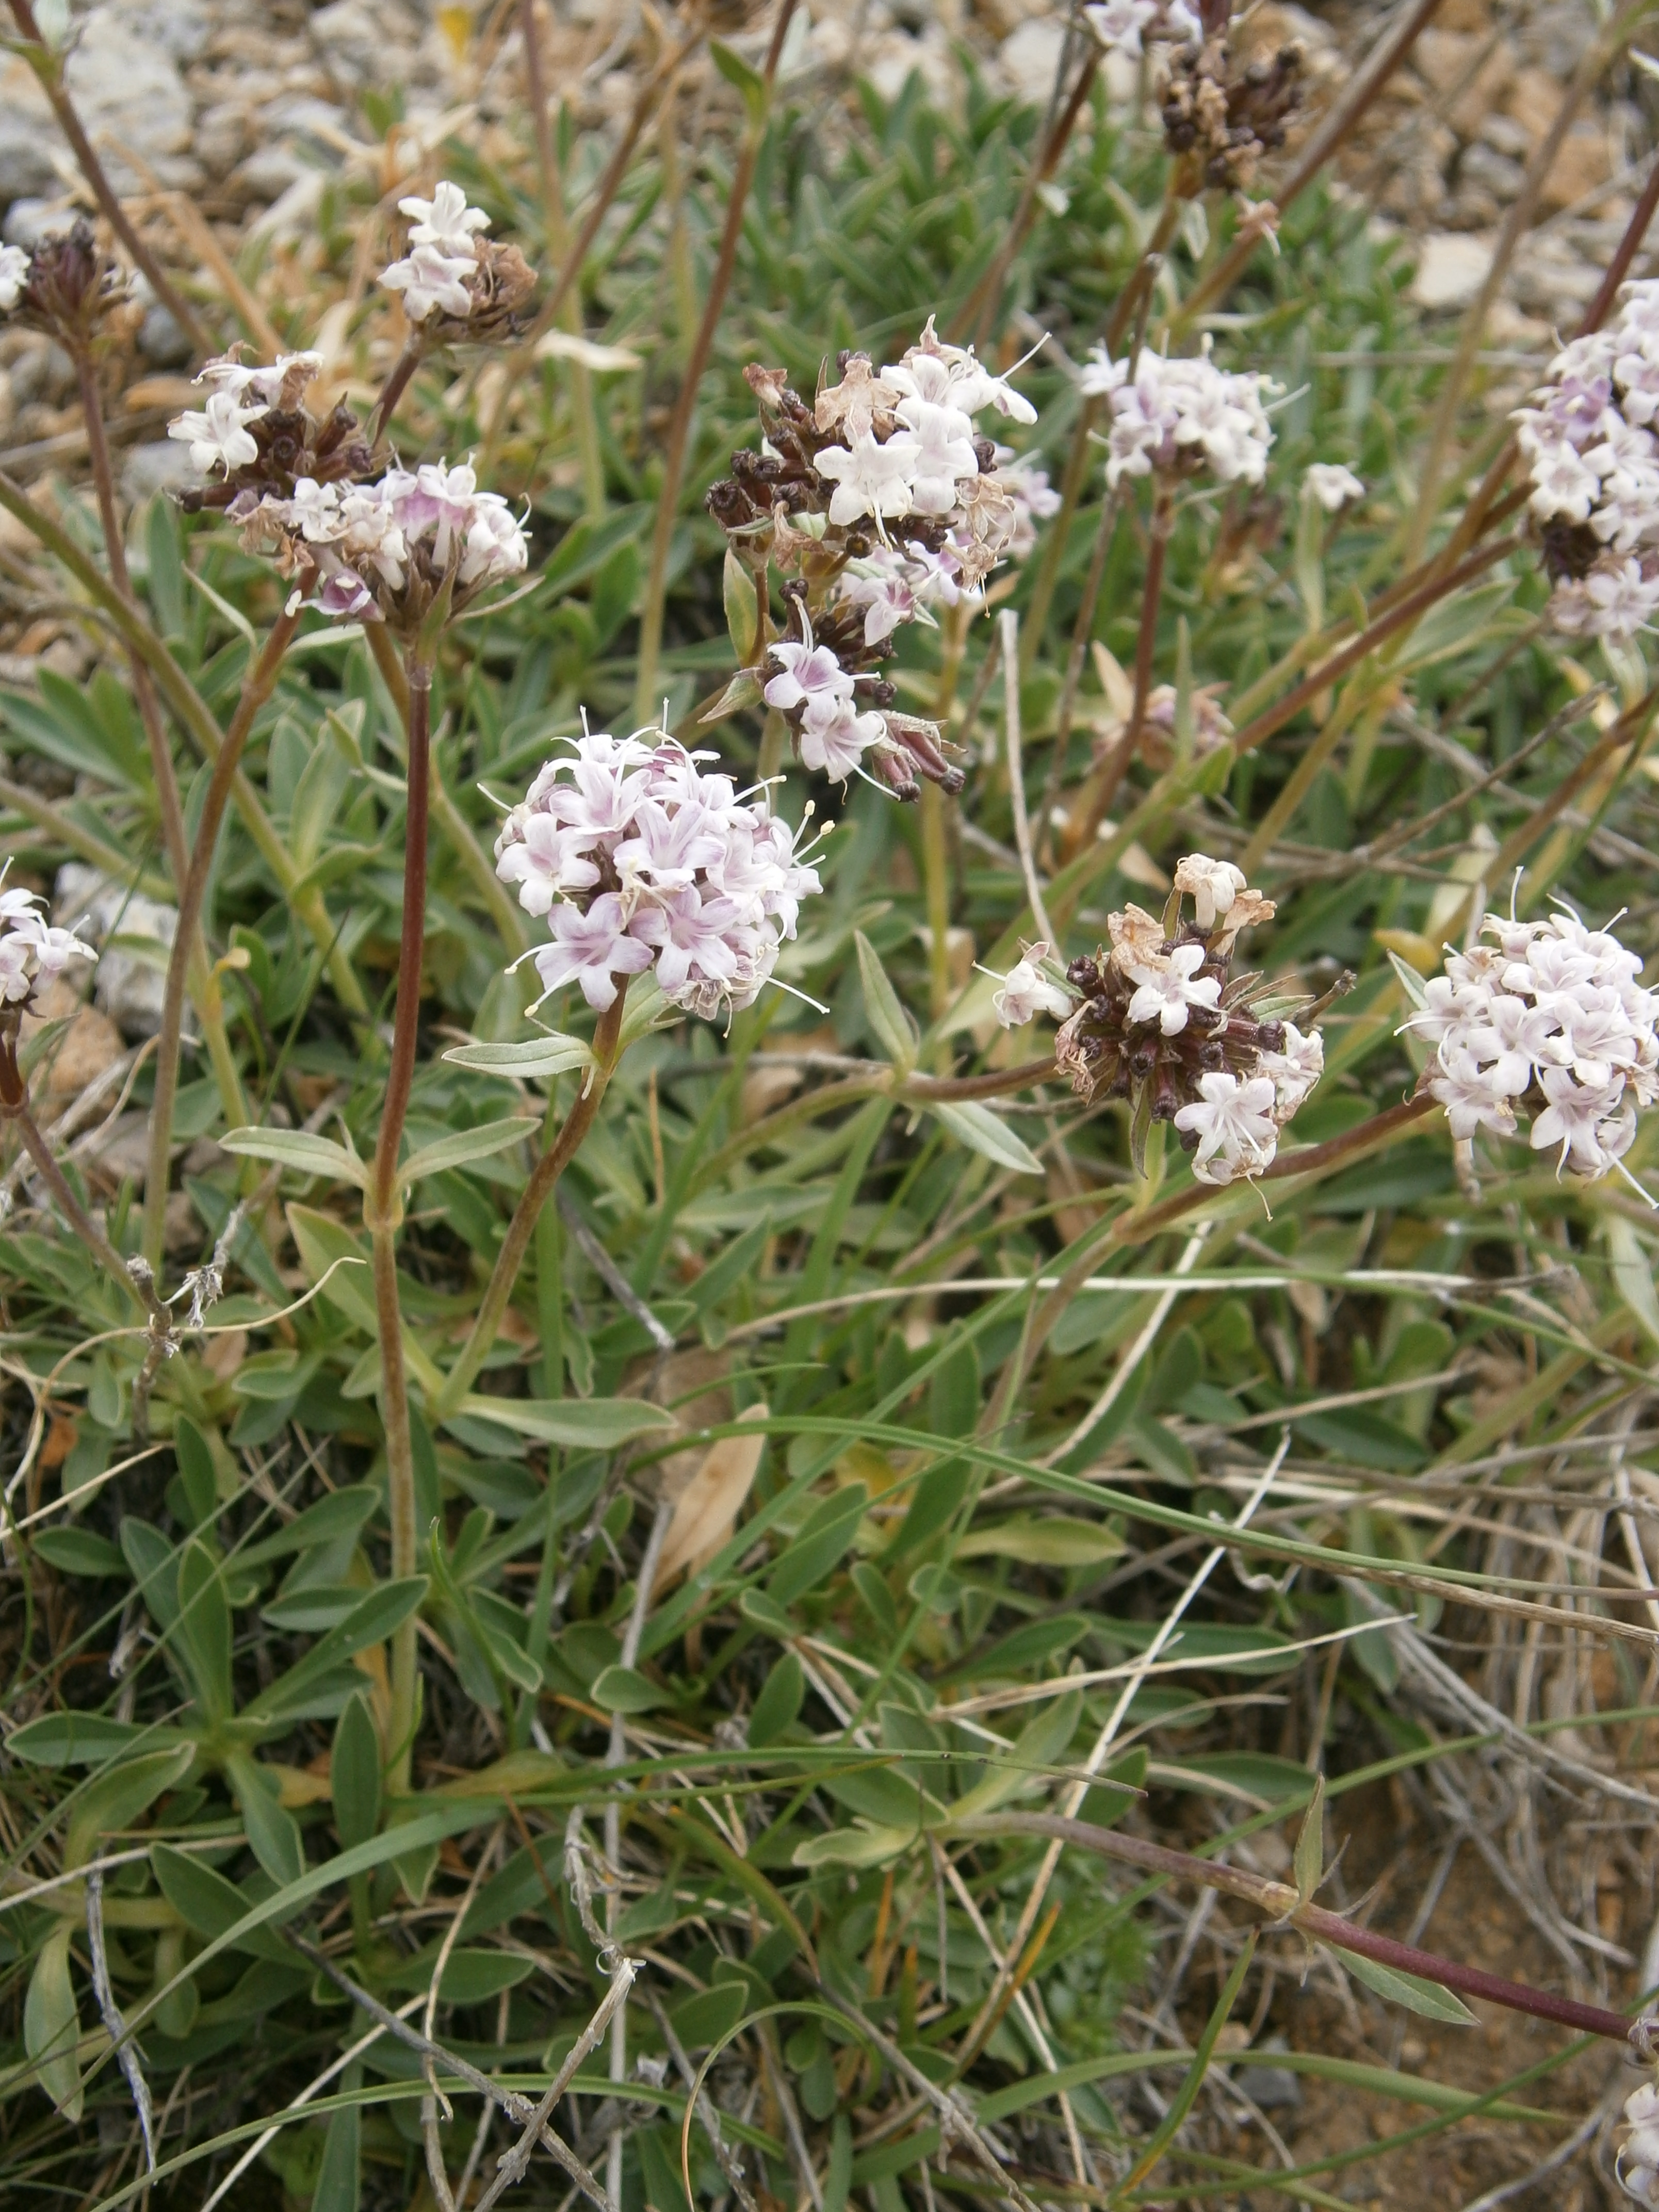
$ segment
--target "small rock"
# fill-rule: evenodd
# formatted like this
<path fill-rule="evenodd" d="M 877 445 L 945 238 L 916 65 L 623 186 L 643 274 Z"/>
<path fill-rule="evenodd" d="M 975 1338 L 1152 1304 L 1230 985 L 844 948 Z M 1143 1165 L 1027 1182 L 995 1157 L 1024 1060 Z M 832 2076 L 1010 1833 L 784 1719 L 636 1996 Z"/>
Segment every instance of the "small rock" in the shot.
<path fill-rule="evenodd" d="M 1425 235 L 1420 242 L 1417 268 L 1411 285 L 1411 296 L 1419 306 L 1431 312 L 1462 308 L 1470 304 L 1477 296 L 1492 265 L 1493 250 L 1491 240 L 1473 234 L 1437 233 Z"/>
<path fill-rule="evenodd" d="M 66 1107 L 122 1057 L 125 1047 L 115 1023 L 94 1006 L 82 1006 L 76 1011 L 52 1061 L 47 1091 L 57 1109 Z"/>
<path fill-rule="evenodd" d="M 71 863 L 60 869 L 55 885 L 54 916 L 61 924 L 81 923 L 82 935 L 101 947 L 112 934 L 124 941 L 102 951 L 93 978 L 95 1001 L 126 1036 L 143 1038 L 160 1029 L 165 985 L 165 961 L 177 927 L 178 909 L 134 892 L 85 864 Z"/>
<path fill-rule="evenodd" d="M 1553 125 L 1561 104 L 1562 88 L 1559 82 L 1544 70 L 1531 66 L 1515 73 L 1504 104 L 1509 114 L 1526 135 L 1530 147 L 1542 139 Z"/>
<path fill-rule="evenodd" d="M 168 309 L 157 304 L 146 312 L 138 336 L 137 345 L 147 359 L 161 367 L 176 366 L 190 360 L 193 351 L 192 342 Z"/>
<path fill-rule="evenodd" d="M 190 460 L 186 447 L 180 442 L 167 440 L 135 445 L 127 456 L 122 470 L 121 489 L 128 506 L 136 506 L 157 495 L 180 491 L 201 482 Z"/>
<path fill-rule="evenodd" d="M 163 1243 L 167 1256 L 177 1261 L 190 1261 L 204 1250 L 204 1227 L 188 1194 L 183 1190 L 168 1191 L 164 1202 L 163 1222 Z"/>
<path fill-rule="evenodd" d="M 1612 168 L 1606 134 L 1595 122 L 1586 122 L 1575 125 L 1566 134 L 1540 191 L 1540 205 L 1548 210 L 1568 207 L 1586 198 L 1610 178 Z"/>
<path fill-rule="evenodd" d="M 1522 240 L 1513 263 L 1510 288 L 1516 302 L 1525 313 L 1540 317 L 1553 327 L 1572 320 L 1573 311 L 1587 305 L 1599 289 L 1604 263 L 1601 258 L 1588 257 L 1565 239 L 1550 237 Z"/>
<path fill-rule="evenodd" d="M 169 157 L 187 155 L 191 135 L 192 103 L 175 59 L 124 10 L 107 5 L 96 8 L 84 19 L 80 35 L 65 64 L 65 79 L 85 126 L 118 193 L 144 190 L 143 180 L 121 155 L 125 147 L 171 182 L 166 165 Z"/>
<path fill-rule="evenodd" d="M 216 179 L 225 178 L 248 151 L 252 137 L 251 118 L 243 102 L 228 100 L 207 109 L 198 118 L 193 149 L 210 175 Z"/>
<path fill-rule="evenodd" d="M 9 205 L 20 198 L 42 195 L 58 181 L 54 157 L 55 133 L 49 112 L 35 76 L 22 60 L 12 59 L 0 64 L 0 204 Z"/>
<path fill-rule="evenodd" d="M 70 202 L 31 197 L 13 201 L 0 232 L 4 243 L 29 252 L 47 238 L 70 229 L 76 218 L 77 210 Z"/>
<path fill-rule="evenodd" d="M 1522 165 L 1531 151 L 1531 141 L 1527 132 L 1513 118 L 1495 111 L 1484 118 L 1480 129 L 1480 142 L 1498 154 Z"/>
<path fill-rule="evenodd" d="M 1010 88 L 1018 97 L 1032 104 L 1046 104 L 1052 94 L 1065 39 L 1064 21 L 1052 18 L 1035 18 L 1024 23 L 1000 44 L 998 58 Z"/>
<path fill-rule="evenodd" d="M 1449 111 L 1449 120 L 1460 138 L 1467 141 L 1478 136 L 1484 119 L 1501 101 L 1514 76 L 1514 59 L 1506 45 L 1501 42 L 1488 54 Z M 1459 42 L 1466 49 L 1455 73 L 1430 80 L 1438 86 L 1458 81 L 1484 41 L 1472 36 Z"/>
<path fill-rule="evenodd" d="M 1243 2068 L 1234 2078 L 1237 2088 L 1262 2111 L 1299 2106 L 1303 2095 L 1297 2075 L 1287 2068 L 1268 2064 L 1257 2064 Z M 1282 2038 L 1274 2037 L 1256 2047 L 1255 2055 L 1262 2058 L 1274 2052 L 1283 2052 L 1288 2048 Z"/>
<path fill-rule="evenodd" d="M 1497 202 L 1506 204 L 1519 194 L 1525 172 L 1521 162 L 1498 151 L 1484 140 L 1468 147 L 1458 167 L 1457 179 L 1460 195 L 1470 185 L 1480 189 Z"/>
<path fill-rule="evenodd" d="M 106 1179 L 117 1184 L 128 1177 L 142 1184 L 148 1166 L 149 1115 L 143 1110 L 132 1110 L 119 1115 L 89 1155 Z"/>

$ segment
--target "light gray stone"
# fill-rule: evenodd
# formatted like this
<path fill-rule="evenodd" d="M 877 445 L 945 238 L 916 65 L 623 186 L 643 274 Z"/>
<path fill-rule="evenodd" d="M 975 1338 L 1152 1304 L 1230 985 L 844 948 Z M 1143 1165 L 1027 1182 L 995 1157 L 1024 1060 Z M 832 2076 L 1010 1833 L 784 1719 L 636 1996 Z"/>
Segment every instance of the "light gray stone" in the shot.
<path fill-rule="evenodd" d="M 70 202 L 33 197 L 13 201 L 0 232 L 4 243 L 30 252 L 45 239 L 70 228 L 76 217 L 77 210 Z"/>
<path fill-rule="evenodd" d="M 65 81 L 88 133 L 118 192 L 136 191 L 143 188 L 143 179 L 123 155 L 124 147 L 171 183 L 179 178 L 172 160 L 189 155 L 193 106 L 177 62 L 159 39 L 131 11 L 108 4 L 88 14 L 64 66 Z"/>
<path fill-rule="evenodd" d="M 171 313 L 166 307 L 157 305 L 148 309 L 139 331 L 137 343 L 145 358 L 161 367 L 178 366 L 190 359 L 193 351 L 192 342 Z"/>
<path fill-rule="evenodd" d="M 181 442 L 166 440 L 135 446 L 123 465 L 121 482 L 123 495 L 129 505 L 137 505 L 157 495 L 179 491 L 199 483 L 201 480 L 190 461 L 187 447 Z"/>
<path fill-rule="evenodd" d="M 1474 301 L 1492 268 L 1493 250 L 1491 240 L 1470 234 L 1432 233 L 1422 238 L 1410 295 L 1418 305 L 1431 312 L 1461 309 Z"/>
<path fill-rule="evenodd" d="M 102 948 L 94 980 L 94 1000 L 130 1040 L 153 1035 L 160 1029 L 165 985 L 166 958 L 178 927 L 178 908 L 134 893 L 92 866 L 73 862 L 59 870 L 54 889 L 54 919 L 63 925 L 81 924 L 82 934 Z"/>

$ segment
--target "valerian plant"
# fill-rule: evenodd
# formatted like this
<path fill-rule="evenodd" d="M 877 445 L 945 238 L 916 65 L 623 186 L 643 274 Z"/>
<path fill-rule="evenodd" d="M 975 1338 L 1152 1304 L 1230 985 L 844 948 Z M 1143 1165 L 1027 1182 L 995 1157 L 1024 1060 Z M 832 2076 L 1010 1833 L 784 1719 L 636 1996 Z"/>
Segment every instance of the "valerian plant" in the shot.
<path fill-rule="evenodd" d="M 1330 2094 L 1426 2106 L 1426 2143 L 1476 2112 L 1504 2154 L 1543 2125 L 1639 2203 L 1659 2191 L 1655 2092 L 1619 2099 L 1565 2037 L 1468 2092 L 1362 2050 L 1366 2006 L 1466 2026 L 1481 2003 L 1649 2057 L 1637 1959 L 1654 1583 L 1652 786 L 1654 172 L 1581 312 L 1510 386 L 1479 390 L 1403 302 L 1404 256 L 1322 182 L 1434 11 L 1399 11 L 1346 79 L 1215 0 L 1110 0 L 1075 11 L 1046 111 L 966 88 L 960 114 L 807 78 L 790 0 L 727 42 L 714 10 L 629 49 L 628 107 L 601 148 L 552 108 L 538 10 L 492 17 L 467 66 L 521 68 L 524 106 L 468 93 L 435 155 L 388 106 L 302 247 L 178 271 L 166 202 L 122 203 L 77 117 L 55 27 L 14 0 L 17 40 L 82 167 L 88 208 L 0 250 L 0 317 L 77 395 L 76 454 L 27 486 L 0 468 L 7 649 L 80 641 L 1 702 L 0 1104 L 4 1419 L 4 2171 L 106 2211 L 273 2187 L 318 2212 L 581 2197 L 608 2212 L 727 2203 L 1143 2203 L 1272 2187 L 1325 2203 L 1353 2153 L 1298 2136 L 1295 2172 L 1257 2171 L 1229 2064 L 1251 2045 Z M 117 462 L 146 295 L 193 346 L 163 444 L 180 482 L 136 506 Z M 1431 1916 L 1471 1836 L 1504 1871 L 1502 1910 Z M 1382 1837 L 1412 1820 L 1434 1856 L 1391 1891 Z M 1559 2113 L 1513 2100 L 1559 2069 Z"/>

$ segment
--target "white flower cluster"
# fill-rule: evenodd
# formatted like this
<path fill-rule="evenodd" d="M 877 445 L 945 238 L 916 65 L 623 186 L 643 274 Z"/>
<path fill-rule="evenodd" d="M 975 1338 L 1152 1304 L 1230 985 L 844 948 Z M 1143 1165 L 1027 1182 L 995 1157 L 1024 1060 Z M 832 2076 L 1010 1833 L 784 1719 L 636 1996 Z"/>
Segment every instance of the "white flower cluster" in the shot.
<path fill-rule="evenodd" d="M 1313 463 L 1304 471 L 1302 488 L 1304 495 L 1328 514 L 1338 513 L 1345 504 L 1364 500 L 1366 488 L 1362 479 L 1342 464 Z"/>
<path fill-rule="evenodd" d="M 300 478 L 289 500 L 267 496 L 243 519 L 252 533 L 276 529 L 303 546 L 325 578 L 316 604 L 330 616 L 349 620 L 373 614 L 379 604 L 375 585 L 395 595 L 404 590 L 408 566 L 418 559 L 434 578 L 453 567 L 458 591 L 472 592 L 525 570 L 529 546 L 521 526 L 501 495 L 479 490 L 473 468 L 438 462 L 410 471 L 394 468 L 374 483 L 340 484 Z"/>
<path fill-rule="evenodd" d="M 1620 2185 L 1627 2195 L 1643 2206 L 1659 2207 L 1659 2089 L 1651 2082 L 1644 2082 L 1625 2100 L 1624 2117 L 1634 2130 L 1618 2152 L 1615 2168 Z"/>
<path fill-rule="evenodd" d="M 0 882 L 0 1006 L 15 1005 L 27 1000 L 33 991 L 53 981 L 76 958 L 96 961 L 97 953 L 71 929 L 47 924 L 39 909 L 44 904 L 39 894 L 19 889 L 7 890 Z"/>
<path fill-rule="evenodd" d="M 614 1004 L 617 978 L 655 968 L 657 983 L 672 1003 L 705 1018 L 750 1006 L 773 973 L 782 940 L 794 936 L 799 902 L 822 888 L 788 824 L 763 804 L 745 803 L 725 775 L 703 773 L 697 763 L 715 755 L 691 752 L 655 731 L 625 738 L 585 732 L 568 757 L 547 763 L 506 822 L 495 845 L 498 876 L 518 887 L 520 903 L 531 914 L 548 916 L 552 941 L 531 953 L 546 994 L 574 982 L 596 1011 Z"/>
<path fill-rule="evenodd" d="M 972 550 L 995 543 L 982 574 L 1006 551 L 1014 532 L 1013 495 L 995 469 L 981 469 L 973 417 L 989 410 L 1022 424 L 1036 422 L 1036 410 L 1007 380 L 981 365 L 973 351 L 939 341 L 931 317 L 919 343 L 872 376 L 866 369 L 819 393 L 815 410 L 818 429 L 840 428 L 845 442 L 820 447 L 813 460 L 817 475 L 835 486 L 829 507 L 830 522 L 843 528 L 869 517 L 884 538 L 886 522 L 913 515 L 947 520 L 971 564 Z M 878 439 L 878 421 L 892 426 Z"/>
<path fill-rule="evenodd" d="M 1278 388 L 1261 372 L 1224 372 L 1210 359 L 1208 338 L 1198 356 L 1170 358 L 1143 348 L 1132 372 L 1127 357 L 1113 362 L 1103 346 L 1093 349 L 1079 385 L 1085 395 L 1108 398 L 1114 418 L 1108 445 L 1107 482 L 1115 489 L 1122 477 L 1208 469 L 1220 482 L 1262 483 L 1273 434 L 1263 397 Z"/>
<path fill-rule="evenodd" d="M 452 182 L 439 182 L 430 201 L 410 196 L 399 201 L 399 211 L 412 219 L 407 257 L 387 265 L 380 280 L 384 288 L 402 294 L 404 313 L 411 322 L 423 322 L 437 309 L 452 317 L 467 318 L 475 304 L 466 280 L 478 264 L 477 234 L 490 228 L 489 218 L 481 210 L 468 205 L 465 192 Z"/>
<path fill-rule="evenodd" d="M 1482 1127 L 1504 1136 L 1516 1133 L 1516 1104 L 1525 1098 L 1535 1108 L 1529 1140 L 1534 1150 L 1559 1149 L 1559 1168 L 1594 1179 L 1616 1165 L 1635 1135 L 1636 1108 L 1659 1098 L 1659 996 L 1638 987 L 1641 960 L 1607 931 L 1589 931 L 1575 914 L 1564 908 L 1544 922 L 1486 915 L 1483 932 L 1496 942 L 1449 954 L 1444 973 L 1425 986 L 1425 1003 L 1401 1027 L 1435 1045 L 1437 1066 L 1428 1088 L 1446 1109 L 1453 1135 L 1468 1139 Z"/>
<path fill-rule="evenodd" d="M 0 245 L 0 313 L 10 313 L 15 307 L 28 278 L 31 263 L 29 253 L 13 245 Z"/>
<path fill-rule="evenodd" d="M 260 449 L 246 426 L 265 416 L 275 407 L 289 404 L 323 368 L 322 356 L 313 351 L 283 355 L 270 367 L 246 367 L 233 355 L 210 361 L 193 380 L 211 386 L 203 410 L 188 410 L 168 424 L 168 437 L 189 444 L 191 465 L 205 476 L 219 466 L 227 476 L 257 461 Z"/>
<path fill-rule="evenodd" d="M 1291 1021 L 1257 1018 L 1248 1006 L 1249 989 L 1229 980 L 1228 964 L 1241 932 L 1273 917 L 1273 904 L 1251 888 L 1236 864 L 1191 854 L 1177 863 L 1174 889 L 1194 903 L 1194 926 L 1166 937 L 1164 922 L 1133 905 L 1108 915 L 1110 950 L 1073 963 L 1060 981 L 1046 942 L 1026 945 L 991 1000 L 997 1018 L 1006 1027 L 1018 1028 L 1043 1012 L 1061 1019 L 1055 1059 L 1082 1096 L 1135 1096 L 1148 1085 L 1155 1118 L 1170 1121 L 1183 1138 L 1198 1179 L 1218 1185 L 1260 1174 L 1274 1159 L 1279 1133 L 1303 1104 L 1323 1073 L 1323 1040 L 1316 1030 L 1304 1036 Z"/>
<path fill-rule="evenodd" d="M 1615 325 L 1571 341 L 1551 362 L 1548 381 L 1534 396 L 1541 404 L 1516 411 L 1516 439 L 1528 462 L 1533 515 L 1549 534 L 1586 533 L 1579 559 L 1567 558 L 1548 611 L 1556 627 L 1569 634 L 1629 638 L 1649 623 L 1659 605 L 1659 439 L 1654 426 L 1659 410 L 1659 282 L 1649 280 L 1625 287 L 1625 303 Z"/>
<path fill-rule="evenodd" d="M 1082 11 L 1098 42 L 1109 52 L 1120 53 L 1133 60 L 1141 58 L 1145 43 L 1171 43 L 1195 46 L 1202 42 L 1202 25 L 1196 9 L 1185 0 L 1098 0 Z"/>

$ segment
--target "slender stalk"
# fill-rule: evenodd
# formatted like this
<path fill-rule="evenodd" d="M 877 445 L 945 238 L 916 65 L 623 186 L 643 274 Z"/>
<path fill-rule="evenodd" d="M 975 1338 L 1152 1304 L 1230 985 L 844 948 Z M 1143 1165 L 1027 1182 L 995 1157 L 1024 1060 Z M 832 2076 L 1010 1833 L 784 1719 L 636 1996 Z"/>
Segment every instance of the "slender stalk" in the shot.
<path fill-rule="evenodd" d="M 688 361 L 667 434 L 647 584 L 641 611 L 635 708 L 635 721 L 641 726 L 654 718 L 669 558 L 698 391 L 732 281 L 750 191 L 769 115 L 771 94 L 785 40 L 798 0 L 782 0 L 762 72 L 763 94 L 750 117 L 731 184 L 719 251 L 702 315 Z"/>
<path fill-rule="evenodd" d="M 1322 692 L 1327 690 L 1389 637 L 1413 623 L 1432 605 L 1516 549 L 1517 541 L 1507 538 L 1470 555 L 1455 568 L 1438 575 L 1431 574 L 1411 593 L 1395 600 L 1389 611 L 1279 700 L 1246 725 L 1233 738 L 1235 751 L 1240 754 L 1263 743 Z"/>
<path fill-rule="evenodd" d="M 947 940 L 950 908 L 949 866 L 945 815 L 945 796 L 936 783 L 924 780 L 920 794 L 920 821 L 925 899 L 929 935 L 928 951 L 930 1012 L 935 1018 L 945 1011 L 951 994 Z"/>
<path fill-rule="evenodd" d="M 298 606 L 278 617 L 258 659 L 246 678 L 235 711 L 215 759 L 194 843 L 180 890 L 179 915 L 168 959 L 156 1058 L 155 1091 L 149 1121 L 143 1222 L 143 1249 L 152 1268 L 161 1264 L 173 1116 L 177 1094 L 186 983 L 220 831 L 244 748 L 257 714 L 270 696 L 300 619 Z"/>
<path fill-rule="evenodd" d="M 375 405 L 371 425 L 371 444 L 378 448 L 385 439 L 386 429 L 403 395 L 428 349 L 419 327 L 411 330 L 382 388 Z"/>
<path fill-rule="evenodd" d="M 987 1815 L 962 1824 L 963 1833 L 1044 1835 L 1146 1871 L 1195 1882 L 1247 1903 L 1318 1941 L 1511 2010 L 1620 2042 L 1628 2041 L 1634 2022 L 1619 2014 L 1516 1983 L 1395 1940 L 1302 1899 L 1294 1887 L 1114 1830 L 1054 1814 L 1018 1813 Z"/>
<path fill-rule="evenodd" d="M 1102 403 L 1093 397 L 1085 398 L 1075 425 L 1060 486 L 1060 503 L 1046 537 L 1036 568 L 1023 625 L 1023 647 L 1028 658 L 1026 674 L 1044 634 L 1059 573 L 1069 542 L 1072 523 L 1080 501 L 1091 459 L 1091 437 Z"/>
<path fill-rule="evenodd" d="M 1168 543 L 1174 525 L 1174 499 L 1171 489 L 1161 483 L 1155 496 L 1133 674 L 1133 696 L 1129 718 L 1115 748 L 1082 790 L 1066 827 L 1066 843 L 1069 854 L 1087 845 L 1105 817 L 1138 749 L 1149 697 Z"/>
<path fill-rule="evenodd" d="M 1046 907 L 1037 870 L 1026 802 L 1019 680 L 1018 617 L 1015 610 L 1005 609 L 999 616 L 1005 698 L 1005 740 L 1012 823 L 1028 902 L 1042 938 L 1053 951 L 1059 941 Z"/>
<path fill-rule="evenodd" d="M 88 138 L 64 84 L 60 59 L 43 37 L 31 0 L 9 0 L 10 11 L 26 45 L 24 57 L 35 74 L 99 207 L 153 289 L 157 300 L 185 330 L 197 352 L 205 355 L 213 349 L 213 341 L 197 315 L 178 291 L 125 213 Z"/>
<path fill-rule="evenodd" d="M 474 1323 L 453 1369 L 444 1381 L 431 1406 L 434 1419 L 442 1419 L 457 1410 L 493 1346 L 541 1211 L 592 1124 L 621 1053 L 620 1042 L 628 978 L 617 976 L 617 996 L 599 1018 L 592 1043 L 594 1063 L 587 1082 L 574 1100 L 552 1145 L 542 1154 L 514 1209 Z"/>
<path fill-rule="evenodd" d="M 188 873 L 189 860 L 179 787 L 158 695 L 150 672 L 139 654 L 129 645 L 128 658 L 134 696 L 146 736 L 165 848 L 172 874 L 172 895 L 179 896 Z M 94 360 L 85 339 L 71 347 L 79 386 L 91 467 L 112 582 L 137 615 L 140 613 L 131 584 L 115 498 L 113 475 Z M 204 945 L 198 939 L 188 945 L 189 988 L 198 1012 L 228 1121 L 243 1118 L 241 1086 L 224 1032 L 220 994 L 206 960 Z M 159 1265 L 159 1255 L 151 1255 L 152 1265 Z"/>
<path fill-rule="evenodd" d="M 167 1328 L 170 1319 L 147 1275 L 136 1276 L 76 1197 L 33 1116 L 16 1076 L 15 1066 L 9 1051 L 0 1051 L 0 1118 L 15 1123 L 24 1147 L 65 1218 L 94 1259 L 137 1304 L 153 1327 Z"/>
<path fill-rule="evenodd" d="M 386 1449 L 392 1577 L 398 1579 L 415 1573 L 417 1552 L 414 1466 L 396 1261 L 396 1234 L 401 1214 L 398 1160 L 416 1066 L 427 884 L 431 665 L 411 647 L 407 675 L 410 712 L 403 908 L 392 1048 L 384 1106 L 363 1210 L 370 1234 L 381 1376 L 380 1402 Z M 408 1790 L 416 1717 L 416 1628 L 412 1616 L 393 1635 L 391 1669 L 390 1788 L 395 1795 Z"/>
<path fill-rule="evenodd" d="M 520 911 L 490 864 L 472 829 L 445 784 L 436 760 L 431 765 L 430 812 L 433 823 L 443 836 L 489 909 L 505 945 L 516 956 L 523 954 L 530 942 Z M 407 736 L 410 720 L 410 685 L 395 642 L 384 623 L 365 624 L 365 637 Z"/>

